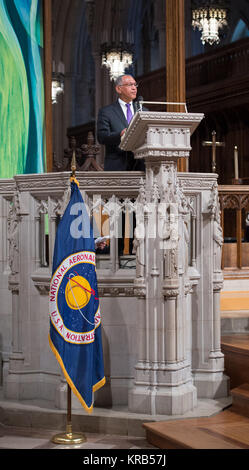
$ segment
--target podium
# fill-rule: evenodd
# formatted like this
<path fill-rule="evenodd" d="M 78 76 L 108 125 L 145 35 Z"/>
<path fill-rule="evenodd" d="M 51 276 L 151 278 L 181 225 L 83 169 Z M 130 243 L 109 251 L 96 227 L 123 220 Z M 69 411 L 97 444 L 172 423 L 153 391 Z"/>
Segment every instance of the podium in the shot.
<path fill-rule="evenodd" d="M 189 221 L 190 202 L 182 190 L 177 173 L 177 159 L 188 158 L 191 149 L 190 138 L 202 119 L 204 114 L 194 113 L 151 112 L 143 111 L 135 115 L 124 136 L 120 145 L 121 149 L 133 152 L 136 159 L 143 158 L 146 166 L 145 179 L 141 181 L 136 207 L 136 226 L 134 234 L 136 250 L 136 267 L 135 290 L 138 304 L 137 315 L 137 362 L 135 366 L 135 379 L 129 394 L 129 411 L 152 414 L 181 415 L 197 406 L 197 389 L 194 382 L 193 373 L 191 336 L 193 327 L 191 323 L 191 293 L 193 286 L 190 281 L 188 260 L 191 237 Z M 220 351 L 219 339 L 216 344 L 210 345 L 210 356 L 205 378 L 210 371 L 210 388 L 216 380 L 218 389 L 222 380 L 220 372 L 223 366 L 223 356 Z M 215 280 L 221 287 L 222 273 L 218 269 Z M 217 313 L 213 322 L 214 310 L 210 314 L 212 328 L 216 328 Z M 205 324 L 203 321 L 200 325 L 200 335 Z M 213 332 L 213 338 L 220 336 Z M 210 227 L 214 227 L 210 217 Z"/>
<path fill-rule="evenodd" d="M 205 115 L 201 113 L 184 113 L 162 112 L 154 112 L 140 111 L 135 114 L 126 132 L 123 136 L 121 141 L 120 148 L 127 151 L 129 150 L 133 152 L 136 158 L 144 158 L 146 164 L 150 159 L 165 162 L 165 159 L 173 159 L 177 161 L 178 158 L 184 157 L 188 158 L 191 149 L 190 142 L 190 137 L 197 127 Z"/>

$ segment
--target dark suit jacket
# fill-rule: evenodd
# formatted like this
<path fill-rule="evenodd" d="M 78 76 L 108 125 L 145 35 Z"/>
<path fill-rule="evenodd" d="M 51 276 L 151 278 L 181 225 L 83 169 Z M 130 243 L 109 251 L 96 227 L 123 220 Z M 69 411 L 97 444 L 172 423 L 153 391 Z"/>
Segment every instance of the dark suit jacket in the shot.
<path fill-rule="evenodd" d="M 111 171 L 124 171 L 128 170 L 141 171 L 145 170 L 144 162 L 139 160 L 135 160 L 132 152 L 122 151 L 119 147 L 121 140 L 120 134 L 123 129 L 128 127 L 128 123 L 118 101 L 110 105 L 104 107 L 99 110 L 97 125 L 97 136 L 99 143 L 105 145 L 105 153 L 104 170 Z"/>

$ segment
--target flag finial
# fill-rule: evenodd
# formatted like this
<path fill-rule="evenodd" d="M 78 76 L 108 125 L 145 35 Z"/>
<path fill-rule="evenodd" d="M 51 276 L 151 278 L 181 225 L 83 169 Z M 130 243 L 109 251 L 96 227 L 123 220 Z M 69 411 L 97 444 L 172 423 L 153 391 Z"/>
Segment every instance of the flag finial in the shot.
<path fill-rule="evenodd" d="M 72 173 L 71 175 L 74 179 L 75 178 L 76 170 L 76 163 L 75 148 L 73 150 L 71 165 L 71 169 Z"/>
<path fill-rule="evenodd" d="M 72 145 L 73 149 L 71 165 L 71 175 L 70 180 L 71 182 L 75 182 L 78 186 L 79 188 L 79 183 L 76 178 L 76 141 L 74 137 L 72 139 Z"/>

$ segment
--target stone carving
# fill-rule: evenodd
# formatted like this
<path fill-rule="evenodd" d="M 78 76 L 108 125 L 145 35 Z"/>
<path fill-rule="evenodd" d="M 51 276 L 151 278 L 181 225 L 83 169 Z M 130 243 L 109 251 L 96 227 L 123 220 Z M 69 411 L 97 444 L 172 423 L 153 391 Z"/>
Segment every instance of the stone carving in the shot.
<path fill-rule="evenodd" d="M 221 253 L 223 242 L 223 238 L 222 229 L 218 220 L 214 219 L 214 234 L 213 236 L 215 244 L 214 245 L 214 272 L 221 272 Z"/>
<path fill-rule="evenodd" d="M 37 213 L 37 214 L 41 215 L 42 214 L 48 214 L 48 201 L 46 200 L 42 200 L 38 202 Z"/>
<path fill-rule="evenodd" d="M 178 178 L 181 184 L 182 189 L 184 190 L 211 189 L 213 185 L 215 180 L 214 176 L 213 176 L 209 174 L 208 173 L 204 180 L 201 175 L 196 174 L 192 174 L 193 178 L 189 178 L 188 173 L 186 173 L 186 176 L 182 174 L 179 175 Z"/>
<path fill-rule="evenodd" d="M 68 203 L 70 199 L 71 190 L 69 182 L 68 181 L 68 185 L 65 191 L 64 192 L 63 197 L 59 199 L 58 198 L 55 204 L 54 203 L 53 211 L 53 215 L 62 217 L 62 216 L 64 213 Z"/>
<path fill-rule="evenodd" d="M 176 161 L 181 151 L 188 153 L 190 147 L 182 146 L 182 133 L 183 123 L 191 127 L 191 114 L 180 118 L 179 113 L 169 114 L 174 122 L 167 122 L 165 115 L 160 126 L 155 122 L 156 128 L 164 127 L 170 130 L 154 134 L 162 147 L 169 135 L 177 140 L 171 148 L 153 148 L 159 154 L 155 157 L 146 152 L 146 174 L 111 174 L 81 173 L 78 177 L 81 189 L 85 191 L 87 203 L 92 211 L 98 208 L 90 202 L 101 196 L 105 212 L 110 220 L 111 237 L 110 252 L 107 256 L 107 263 L 98 269 L 98 295 L 105 298 L 102 304 L 105 339 L 105 358 L 108 366 L 112 360 L 117 371 L 122 362 L 125 394 L 129 396 L 129 409 L 134 412 L 164 414 L 182 414 L 196 406 L 196 396 L 212 398 L 225 395 L 226 382 L 224 378 L 222 358 L 219 354 L 219 310 L 219 291 L 222 285 L 219 271 L 221 242 L 220 223 L 215 175 L 177 174 Z M 37 326 L 37 319 L 47 322 L 46 300 L 51 272 L 52 249 L 55 233 L 56 217 L 61 214 L 66 203 L 69 173 L 48 175 L 19 175 L 15 177 L 13 191 L 4 197 L 8 200 L 13 199 L 8 222 L 8 235 L 10 246 L 11 271 L 23 277 L 26 289 L 21 292 L 17 303 L 15 296 L 18 289 L 18 276 L 11 276 L 14 308 L 20 312 L 18 321 L 13 321 L 13 336 L 25 346 L 25 378 L 17 373 L 9 377 L 9 383 L 15 385 L 16 395 L 24 397 L 37 398 L 37 386 L 34 379 L 34 372 L 39 358 L 45 350 L 42 380 L 49 394 L 54 393 L 57 385 L 55 366 L 47 359 L 47 334 Z M 124 211 L 136 212 L 136 225 L 134 246 L 136 253 L 136 270 L 121 270 L 115 243 L 117 221 Z M 50 266 L 41 266 L 34 246 L 30 247 L 30 240 L 34 240 L 34 245 L 39 246 L 37 230 L 40 215 L 48 212 L 51 219 L 49 237 Z M 196 268 L 187 269 L 187 251 L 196 234 L 195 250 Z M 153 209 L 156 215 L 157 230 L 155 238 L 148 238 Z M 111 385 L 111 395 L 119 405 L 120 388 Z M 18 266 L 21 242 L 24 253 L 28 253 L 27 261 Z M 145 129 L 147 125 L 145 119 L 141 130 L 142 140 L 146 143 Z M 27 214 L 20 210 L 20 200 L 30 210 Z M 172 135 L 172 129 L 180 120 L 179 130 Z M 124 363 L 120 359 L 120 344 L 123 348 Z M 31 236 L 25 238 L 25 225 Z M 51 376 L 55 378 L 55 387 L 51 380 Z M 188 141 L 188 132 L 183 136 Z M 113 334 L 118 335 L 113 342 Z"/>
<path fill-rule="evenodd" d="M 9 253 L 9 263 L 12 274 L 18 274 L 20 269 L 19 262 L 19 225 L 21 217 L 20 214 L 20 196 L 18 191 L 16 190 L 13 197 L 11 203 L 10 201 L 10 206 L 8 218 L 8 231 Z"/>
<path fill-rule="evenodd" d="M 145 266 L 144 261 L 144 251 L 145 229 L 145 223 L 144 212 L 146 209 L 146 195 L 144 181 L 142 178 L 140 182 L 139 194 L 137 200 L 134 205 L 136 216 L 136 226 L 134 232 L 133 250 L 136 255 L 136 278 L 144 278 L 144 270 Z"/>
<path fill-rule="evenodd" d="M 214 272 L 221 272 L 221 253 L 223 242 L 223 235 L 221 226 L 220 221 L 220 206 L 218 192 L 218 187 L 217 183 L 214 183 L 211 193 L 210 201 L 208 207 L 212 215 L 213 221 L 213 229 L 214 251 Z"/>
<path fill-rule="evenodd" d="M 164 288 L 163 291 L 163 296 L 166 298 L 174 298 L 178 296 L 179 294 L 179 290 L 177 289 Z"/>

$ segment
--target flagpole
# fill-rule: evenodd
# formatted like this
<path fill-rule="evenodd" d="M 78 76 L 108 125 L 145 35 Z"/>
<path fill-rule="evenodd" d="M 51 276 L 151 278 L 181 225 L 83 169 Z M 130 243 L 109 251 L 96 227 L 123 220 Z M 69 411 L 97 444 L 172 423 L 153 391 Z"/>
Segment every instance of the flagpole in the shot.
<path fill-rule="evenodd" d="M 52 439 L 52 442 L 56 444 L 71 445 L 78 445 L 83 443 L 87 440 L 84 434 L 82 433 L 73 433 L 72 430 L 71 404 L 71 389 L 69 385 L 68 384 L 67 391 L 67 417 L 66 432 L 64 433 L 59 434 L 55 435 Z"/>
<path fill-rule="evenodd" d="M 66 431 L 67 432 L 55 435 L 52 439 L 52 442 L 56 444 L 73 445 L 77 445 L 84 443 L 87 439 L 83 433 L 73 433 L 72 428 L 72 407 L 71 392 L 71 388 L 69 384 L 67 384 L 67 418 Z M 71 177 L 75 178 L 76 169 L 76 165 L 75 148 L 73 151 L 71 166 L 71 170 L 72 172 Z"/>

